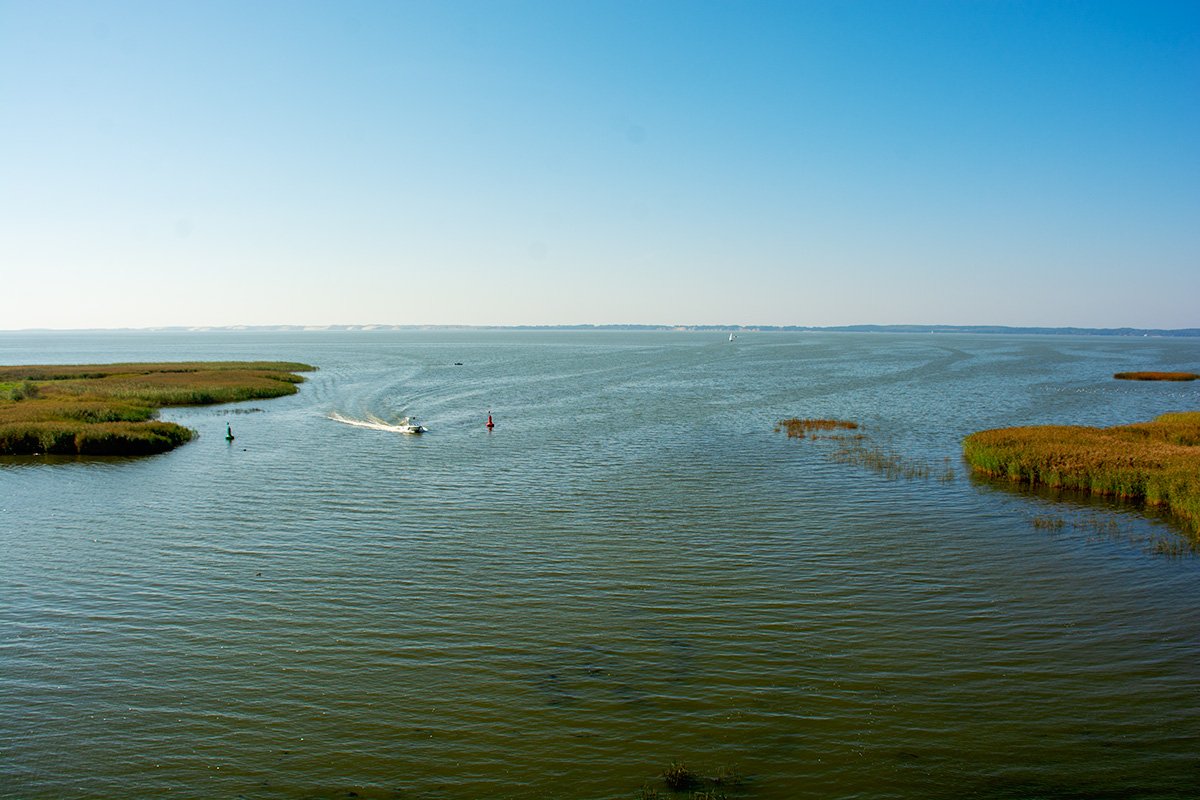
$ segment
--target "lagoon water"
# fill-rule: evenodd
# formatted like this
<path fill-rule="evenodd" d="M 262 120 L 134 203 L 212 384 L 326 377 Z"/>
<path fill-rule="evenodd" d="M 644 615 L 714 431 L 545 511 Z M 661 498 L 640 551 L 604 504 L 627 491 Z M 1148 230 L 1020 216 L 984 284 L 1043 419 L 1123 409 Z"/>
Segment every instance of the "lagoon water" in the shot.
<path fill-rule="evenodd" d="M 1200 367 L 1196 340 L 930 334 L 742 333 L 652 332 L 384 331 L 377 332 L 0 334 L 0 364 L 209 359 L 288 359 L 319 365 L 295 397 L 163 412 L 201 435 L 172 453 L 140 460 L 0 461 L 0 798 L 634 798 L 665 789 L 659 774 L 677 760 L 706 776 L 737 772 L 741 783 L 718 789 L 731 798 L 1186 798 L 1200 794 L 1200 557 L 1163 554 L 1186 540 L 1168 519 L 1108 502 L 1024 492 L 969 477 L 960 460 L 960 438 L 977 428 L 1036 423 L 1118 424 L 1200 407 L 1200 384 L 1114 382 L 1114 371 Z M 772 427 L 783 416 L 852 418 L 864 425 L 865 444 L 930 467 L 929 478 L 896 479 L 834 457 L 838 442 L 789 440 Z M 430 430 L 421 438 L 338 423 L 331 414 L 360 419 L 415 414 Z"/>

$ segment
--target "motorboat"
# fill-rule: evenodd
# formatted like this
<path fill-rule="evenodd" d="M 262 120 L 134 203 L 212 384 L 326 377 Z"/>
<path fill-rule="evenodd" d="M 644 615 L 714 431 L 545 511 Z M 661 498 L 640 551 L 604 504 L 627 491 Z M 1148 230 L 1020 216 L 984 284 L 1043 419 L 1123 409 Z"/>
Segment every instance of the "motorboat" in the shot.
<path fill-rule="evenodd" d="M 400 419 L 395 423 L 394 428 L 396 432 L 408 434 L 420 434 L 428 431 L 424 426 L 418 423 L 415 417 L 409 417 L 407 416 Z"/>
<path fill-rule="evenodd" d="M 369 413 L 365 419 L 358 419 L 345 416 L 335 411 L 330 413 L 328 417 L 335 421 L 352 426 L 396 433 L 419 434 L 428 430 L 417 422 L 415 417 L 404 417 L 395 422 L 389 422 Z"/>

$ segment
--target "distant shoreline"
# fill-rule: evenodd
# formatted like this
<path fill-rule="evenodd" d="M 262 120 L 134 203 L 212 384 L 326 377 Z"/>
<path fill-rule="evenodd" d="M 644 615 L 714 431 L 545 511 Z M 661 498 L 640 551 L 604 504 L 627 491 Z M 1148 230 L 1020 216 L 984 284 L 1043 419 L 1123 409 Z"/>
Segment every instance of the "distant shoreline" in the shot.
<path fill-rule="evenodd" d="M 538 325 L 405 325 L 363 324 L 359 325 L 257 325 L 235 326 L 177 326 L 134 328 L 89 328 L 77 329 L 35 328 L 0 331 L 0 333 L 76 333 L 99 332 L 191 333 L 298 332 L 446 331 L 611 331 L 742 332 L 944 333 L 1140 337 L 1200 338 L 1200 328 L 1167 329 L 997 326 L 993 325 L 875 325 L 817 326 L 620 324 Z"/>

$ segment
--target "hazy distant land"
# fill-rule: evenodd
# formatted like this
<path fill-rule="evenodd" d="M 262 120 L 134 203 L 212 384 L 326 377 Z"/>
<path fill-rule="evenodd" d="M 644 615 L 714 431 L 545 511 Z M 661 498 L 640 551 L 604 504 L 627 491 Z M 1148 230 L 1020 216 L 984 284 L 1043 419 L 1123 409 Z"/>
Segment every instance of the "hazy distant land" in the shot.
<path fill-rule="evenodd" d="M 570 331 L 668 331 L 775 332 L 856 332 L 879 333 L 959 333 L 982 334 L 1151 337 L 1200 337 L 1200 328 L 1167 329 L 1055 327 L 1025 327 L 990 325 L 876 325 L 872 324 L 832 326 L 721 325 L 613 324 L 539 325 L 434 325 L 349 324 L 345 325 L 248 325 L 226 326 L 165 326 L 161 327 L 100 329 L 95 330 L 163 332 L 239 332 L 372 331 L 463 330 Z M 25 332 L 60 332 L 60 329 L 25 329 Z"/>

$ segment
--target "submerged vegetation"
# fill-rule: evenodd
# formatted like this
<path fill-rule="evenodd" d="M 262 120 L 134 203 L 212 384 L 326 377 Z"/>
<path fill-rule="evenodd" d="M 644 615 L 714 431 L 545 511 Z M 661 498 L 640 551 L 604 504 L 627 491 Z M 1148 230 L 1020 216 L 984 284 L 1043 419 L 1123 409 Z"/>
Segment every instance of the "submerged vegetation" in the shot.
<path fill-rule="evenodd" d="M 910 480 L 929 479 L 934 473 L 934 469 L 928 464 L 880 446 L 868 444 L 868 435 L 861 431 L 861 424 L 850 420 L 800 418 L 794 417 L 776 422 L 775 432 L 785 432 L 789 438 L 830 440 L 838 443 L 838 447 L 832 452 L 831 457 L 838 462 L 870 469 L 890 480 L 906 479 Z M 945 459 L 943 467 L 938 476 L 942 482 L 952 482 L 955 478 L 954 469 L 950 466 L 949 459 Z M 835 433 L 818 433 L 837 430 L 853 431 L 849 434 Z"/>
<path fill-rule="evenodd" d="M 665 800 L 682 795 L 692 800 L 729 800 L 729 791 L 737 792 L 741 789 L 744 781 L 738 771 L 728 768 L 721 768 L 713 775 L 705 775 L 680 762 L 673 762 L 659 775 L 666 788 L 665 792 L 651 785 L 644 785 L 637 796 L 639 800 Z"/>
<path fill-rule="evenodd" d="M 1185 372 L 1169 372 L 1139 371 L 1137 372 L 1120 372 L 1113 375 L 1114 379 L 1127 380 L 1154 381 L 1188 381 L 1200 379 L 1200 374 Z"/>
<path fill-rule="evenodd" d="M 833 458 L 839 462 L 868 468 L 891 480 L 903 478 L 910 480 L 930 478 L 931 469 L 927 464 L 907 458 L 900 454 L 877 447 L 867 447 L 858 442 L 841 447 L 833 453 Z"/>
<path fill-rule="evenodd" d="M 1084 532 L 1091 539 L 1118 541 L 1141 547 L 1146 553 L 1171 558 L 1193 557 L 1200 554 L 1200 539 L 1182 537 L 1156 530 L 1145 532 L 1121 526 L 1113 519 L 1091 516 L 1069 519 L 1057 516 L 1035 515 L 1029 521 L 1032 528 L 1052 534 Z"/>
<path fill-rule="evenodd" d="M 142 455 L 166 451 L 190 440 L 194 432 L 178 424 L 156 420 L 158 409 L 165 406 L 201 405 L 277 397 L 295 393 L 304 378 L 294 373 L 315 369 L 309 365 L 289 362 L 182 362 L 139 364 L 0 366 L 0 455 L 62 454 L 69 455 Z"/>
<path fill-rule="evenodd" d="M 1200 412 L 1178 412 L 1163 415 L 1150 422 L 1103 428 L 1076 426 L 1037 426 L 996 429 L 974 433 L 964 439 L 962 452 L 975 472 L 1024 484 L 1078 490 L 1104 496 L 1143 502 L 1148 505 L 1163 508 L 1180 519 L 1193 532 L 1200 531 Z"/>

